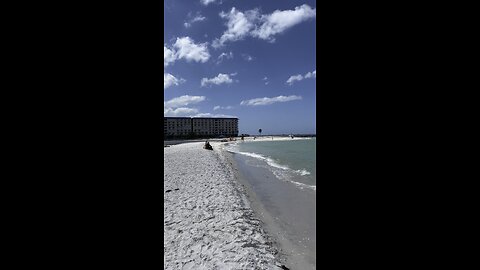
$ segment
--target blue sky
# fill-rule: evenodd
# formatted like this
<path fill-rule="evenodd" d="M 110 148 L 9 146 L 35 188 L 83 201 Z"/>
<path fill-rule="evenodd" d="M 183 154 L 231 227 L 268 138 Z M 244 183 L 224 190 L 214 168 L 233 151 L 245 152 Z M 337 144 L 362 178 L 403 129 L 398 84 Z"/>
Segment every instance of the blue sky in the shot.
<path fill-rule="evenodd" d="M 257 134 L 260 127 L 264 134 L 315 133 L 316 127 L 316 1 L 275 0 L 251 1 L 229 0 L 164 0 L 164 116 L 239 117 L 239 133 Z"/>

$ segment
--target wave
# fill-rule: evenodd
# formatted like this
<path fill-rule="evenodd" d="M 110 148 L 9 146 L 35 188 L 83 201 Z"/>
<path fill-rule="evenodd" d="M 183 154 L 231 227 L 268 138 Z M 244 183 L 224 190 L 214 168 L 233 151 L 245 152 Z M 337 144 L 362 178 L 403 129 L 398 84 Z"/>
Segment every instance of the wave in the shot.
<path fill-rule="evenodd" d="M 294 173 L 303 176 L 312 174 L 305 169 L 298 170 L 294 170 L 285 165 L 280 164 L 271 158 L 260 154 L 249 152 L 243 152 L 229 148 L 224 149 L 231 153 L 233 153 L 251 157 L 254 158 L 265 161 L 271 167 L 279 169 L 285 172 Z M 288 180 L 301 188 L 307 187 L 311 189 L 316 190 L 316 186 L 312 185 L 309 185 L 290 180 L 289 176 L 283 173 L 273 170 L 274 175 L 278 178 L 284 180 Z"/>
<path fill-rule="evenodd" d="M 296 172 L 303 176 L 312 174 L 308 171 L 304 169 L 295 171 Z"/>
<path fill-rule="evenodd" d="M 310 185 L 295 181 L 292 181 L 289 176 L 279 171 L 272 171 L 272 172 L 276 177 L 277 178 L 284 181 L 287 181 L 294 184 L 301 189 L 306 188 L 312 189 L 312 190 L 316 191 L 316 186 L 314 185 Z"/>

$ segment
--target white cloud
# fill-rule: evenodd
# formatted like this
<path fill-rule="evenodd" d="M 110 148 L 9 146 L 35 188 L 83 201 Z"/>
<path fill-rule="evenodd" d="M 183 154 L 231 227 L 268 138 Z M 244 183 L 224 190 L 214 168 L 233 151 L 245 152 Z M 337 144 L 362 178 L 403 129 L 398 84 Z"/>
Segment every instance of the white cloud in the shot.
<path fill-rule="evenodd" d="M 192 17 L 191 13 L 188 14 L 187 19 L 184 23 L 185 28 L 187 28 L 191 27 L 193 23 L 198 22 L 200 22 L 206 20 L 206 17 L 202 16 L 198 11 L 196 15 Z"/>
<path fill-rule="evenodd" d="M 285 11 L 276 10 L 272 13 L 268 15 L 262 15 L 261 21 L 263 22 L 260 27 L 252 31 L 252 36 L 260 38 L 265 40 L 274 41 L 274 35 L 281 33 L 290 28 L 300 23 L 309 19 L 316 18 L 316 10 L 305 4 L 297 8 L 296 6 L 294 10 L 283 10 Z"/>
<path fill-rule="evenodd" d="M 241 102 L 240 105 L 253 106 L 268 105 L 273 104 L 279 102 L 285 102 L 297 100 L 301 100 L 303 98 L 300 96 L 290 95 L 292 96 L 281 96 L 269 98 L 266 97 L 262 98 L 258 98 L 247 100 Z"/>
<path fill-rule="evenodd" d="M 166 47 L 166 45 L 164 45 L 164 67 L 168 66 L 169 64 L 174 62 L 176 59 L 175 52 L 172 50 Z"/>
<path fill-rule="evenodd" d="M 244 12 L 237 11 L 234 6 L 229 13 L 222 12 L 219 14 L 222 19 L 227 19 L 227 24 L 226 22 L 227 29 L 219 39 L 215 39 L 212 44 L 213 48 L 218 48 L 223 46 L 225 42 L 230 41 L 236 41 L 242 39 L 249 34 L 249 33 L 255 26 L 254 22 L 258 16 L 258 10 L 251 10 Z"/>
<path fill-rule="evenodd" d="M 263 84 L 268 85 L 269 84 L 268 77 L 266 76 L 262 79 L 266 82 Z"/>
<path fill-rule="evenodd" d="M 219 64 L 225 59 L 232 59 L 233 57 L 233 53 L 231 52 L 227 53 L 229 54 L 225 53 L 221 53 L 218 58 L 217 64 Z"/>
<path fill-rule="evenodd" d="M 193 116 L 194 117 L 204 117 L 221 118 L 238 118 L 237 116 L 221 114 L 204 113 L 199 113 Z"/>
<path fill-rule="evenodd" d="M 192 104 L 196 104 L 205 100 L 207 98 L 204 96 L 193 96 L 185 95 L 183 96 L 177 97 L 165 102 L 164 103 L 164 108 L 178 108 L 187 106 Z"/>
<path fill-rule="evenodd" d="M 272 42 L 276 41 L 275 40 L 274 36 L 281 33 L 294 26 L 304 21 L 311 19 L 316 18 L 316 9 L 304 4 L 304 5 L 296 7 L 292 10 L 276 10 L 270 14 L 263 15 L 259 13 L 258 9 L 249 10 L 244 12 L 239 11 L 234 7 L 227 13 L 223 12 L 219 13 L 220 17 L 227 20 L 227 29 L 220 38 L 215 39 L 211 45 L 215 48 L 221 47 L 228 41 L 234 41 L 241 40 L 248 36 L 250 36 Z"/>
<path fill-rule="evenodd" d="M 164 89 L 166 89 L 174 85 L 178 85 L 181 83 L 185 82 L 185 80 L 181 78 L 179 79 L 174 76 L 173 75 L 168 73 L 164 73 Z"/>
<path fill-rule="evenodd" d="M 193 108 L 181 107 L 179 108 L 174 109 L 172 108 L 164 108 L 164 116 L 174 116 L 172 117 L 179 116 L 190 116 L 194 114 L 198 113 L 198 110 Z"/>
<path fill-rule="evenodd" d="M 295 76 L 291 76 L 287 81 L 288 84 L 292 85 L 295 81 L 299 81 L 303 80 L 303 76 L 301 75 L 293 75 Z"/>
<path fill-rule="evenodd" d="M 176 49 L 175 56 L 178 59 L 184 59 L 188 62 L 192 61 L 205 63 L 209 60 L 210 56 L 207 46 L 207 43 L 195 44 L 193 40 L 189 37 L 183 37 L 181 38 L 177 38 L 173 46 Z"/>
<path fill-rule="evenodd" d="M 217 85 L 224 84 L 229 84 L 233 83 L 233 81 L 228 74 L 224 74 L 220 73 L 219 75 L 215 77 L 210 79 L 206 78 L 202 78 L 201 82 L 201 86 L 203 87 L 208 85 L 209 84 L 213 84 Z M 232 76 L 236 74 L 234 73 L 233 73 Z"/>
<path fill-rule="evenodd" d="M 206 6 L 210 4 L 210 3 L 214 3 L 218 0 L 200 0 L 201 3 Z"/>
<path fill-rule="evenodd" d="M 316 78 L 316 70 L 312 72 L 308 72 L 304 77 L 305 78 Z"/>
<path fill-rule="evenodd" d="M 216 111 L 214 110 L 224 109 L 228 109 L 226 110 L 230 109 L 233 109 L 233 106 L 224 106 L 226 107 L 218 106 L 214 106 L 213 110 Z"/>
<path fill-rule="evenodd" d="M 242 54 L 242 57 L 247 61 L 251 61 L 255 59 L 251 56 L 247 54 Z"/>
<path fill-rule="evenodd" d="M 195 117 L 226 117 L 230 118 L 231 117 L 236 118 L 236 116 L 221 114 L 204 113 L 200 113 L 198 109 L 195 108 L 185 107 L 190 105 L 197 104 L 205 100 L 207 98 L 204 96 L 193 96 L 186 95 L 177 97 L 165 102 L 164 103 L 164 116 L 172 116 Z M 223 108 L 232 108 L 234 107 L 228 106 Z"/>
<path fill-rule="evenodd" d="M 299 81 L 310 78 L 316 78 L 316 69 L 315 71 L 306 73 L 304 76 L 300 75 L 296 75 L 292 76 L 288 79 L 286 83 L 287 83 L 292 86 L 295 81 Z"/>
<path fill-rule="evenodd" d="M 170 63 L 174 63 L 176 60 L 183 59 L 190 63 L 192 61 L 205 63 L 209 60 L 210 56 L 208 49 L 207 43 L 196 44 L 189 36 L 185 37 L 177 38 L 175 43 L 173 44 L 173 48 L 168 48 L 164 43 L 164 67 L 168 66 Z"/>

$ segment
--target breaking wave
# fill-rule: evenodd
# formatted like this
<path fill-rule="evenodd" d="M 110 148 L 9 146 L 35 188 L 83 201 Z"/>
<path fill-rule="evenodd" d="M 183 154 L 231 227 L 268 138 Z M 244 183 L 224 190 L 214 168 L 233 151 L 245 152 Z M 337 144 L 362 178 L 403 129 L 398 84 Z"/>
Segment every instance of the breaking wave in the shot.
<path fill-rule="evenodd" d="M 291 181 L 290 176 L 289 178 L 288 173 L 292 173 L 303 176 L 312 174 L 305 169 L 298 170 L 294 170 L 285 165 L 280 164 L 271 158 L 270 157 L 255 153 L 238 151 L 230 147 L 225 150 L 229 152 L 242 155 L 254 158 L 265 161 L 268 165 L 279 170 L 272 170 L 272 171 L 276 177 L 282 180 L 288 180 L 296 185 L 301 188 L 305 188 L 304 187 L 316 190 L 316 186 L 312 185 L 303 184 L 295 181 Z"/>

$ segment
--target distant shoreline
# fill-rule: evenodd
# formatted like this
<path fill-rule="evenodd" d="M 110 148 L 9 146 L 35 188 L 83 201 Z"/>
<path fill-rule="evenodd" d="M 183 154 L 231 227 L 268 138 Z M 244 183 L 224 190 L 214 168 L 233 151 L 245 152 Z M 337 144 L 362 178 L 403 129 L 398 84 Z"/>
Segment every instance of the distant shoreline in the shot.
<path fill-rule="evenodd" d="M 226 138 L 206 138 L 202 139 L 182 139 L 168 140 L 164 140 L 164 146 L 167 145 L 174 145 L 186 143 L 203 142 L 207 141 L 207 140 L 211 142 L 220 142 L 223 140 L 227 140 L 227 142 L 231 142 Z M 288 140 L 293 139 L 288 135 L 262 135 L 260 136 L 254 136 L 244 137 L 244 141 L 261 141 L 272 140 L 272 136 L 274 141 L 275 140 Z M 299 139 L 316 138 L 316 136 L 299 136 L 293 135 L 295 139 Z M 241 141 L 241 137 L 234 137 L 235 141 Z"/>

